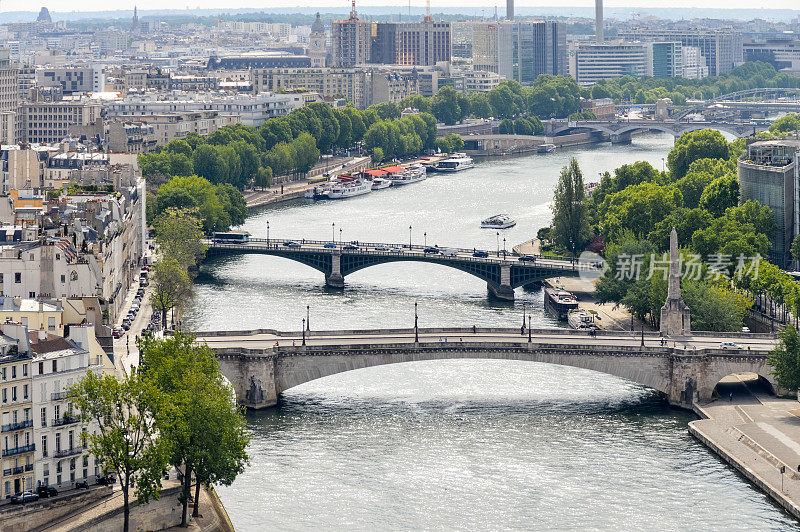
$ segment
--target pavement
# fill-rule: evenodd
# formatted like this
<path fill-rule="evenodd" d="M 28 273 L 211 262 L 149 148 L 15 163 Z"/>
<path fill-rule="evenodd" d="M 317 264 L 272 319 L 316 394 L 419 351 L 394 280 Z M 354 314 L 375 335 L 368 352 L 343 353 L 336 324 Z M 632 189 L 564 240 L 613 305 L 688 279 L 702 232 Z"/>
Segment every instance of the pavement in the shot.
<path fill-rule="evenodd" d="M 770 393 L 756 375 L 750 374 L 727 376 L 717 387 L 721 397 L 705 404 L 695 405 L 695 410 L 706 419 L 689 422 L 690 432 L 712 449 L 793 515 L 800 518 L 800 416 L 800 404 L 797 400 L 778 398 Z"/>
<path fill-rule="evenodd" d="M 566 290 L 574 294 L 579 302 L 579 308 L 596 313 L 595 322 L 600 329 L 622 331 L 622 330 L 647 331 L 653 330 L 649 324 L 633 317 L 623 306 L 613 303 L 601 303 L 597 301 L 594 295 L 596 281 L 587 281 L 577 277 L 558 277 L 546 280 L 545 284 Z"/>
<path fill-rule="evenodd" d="M 124 331 L 123 335 L 113 341 L 115 367 L 120 377 L 130 374 L 131 366 L 139 366 L 139 353 L 136 340 L 144 328 L 149 324 L 153 310 L 150 300 L 154 284 L 150 283 L 145 289 L 144 295 L 140 303 L 140 308 L 128 331 Z M 133 284 L 126 295 L 120 315 L 115 323 L 115 328 L 122 328 L 122 322 L 127 315 L 140 284 L 138 282 Z"/>
<path fill-rule="evenodd" d="M 305 341 L 307 346 L 373 345 L 415 343 L 414 329 L 384 331 L 311 331 L 306 334 Z M 198 333 L 198 340 L 214 348 L 243 347 L 253 349 L 268 349 L 276 346 L 301 346 L 303 339 L 302 331 L 243 333 L 235 332 L 217 336 L 212 333 Z M 637 347 L 641 346 L 641 335 L 637 332 L 612 331 L 592 337 L 587 333 L 566 329 L 540 330 L 531 331 L 531 342 L 564 345 L 586 345 L 589 341 L 592 345 L 616 347 L 620 346 Z M 419 343 L 471 342 L 502 343 L 516 344 L 527 342 L 528 334 L 521 335 L 519 329 L 478 329 L 474 335 L 469 327 L 460 330 L 450 329 L 419 329 Z M 663 347 L 670 347 L 690 352 L 700 349 L 720 348 L 720 343 L 731 339 L 723 335 L 693 335 L 679 338 L 669 338 Z M 765 335 L 736 338 L 736 343 L 743 349 L 731 349 L 730 354 L 743 353 L 749 350 L 770 350 L 776 345 L 777 339 Z M 645 343 L 646 347 L 662 347 L 660 335 L 645 332 Z"/>

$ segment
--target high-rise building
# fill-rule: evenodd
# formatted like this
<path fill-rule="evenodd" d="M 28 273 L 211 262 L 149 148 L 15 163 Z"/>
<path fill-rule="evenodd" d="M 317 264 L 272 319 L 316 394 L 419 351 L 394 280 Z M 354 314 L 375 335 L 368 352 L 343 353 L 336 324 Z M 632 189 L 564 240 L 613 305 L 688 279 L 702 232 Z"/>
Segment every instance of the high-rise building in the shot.
<path fill-rule="evenodd" d="M 370 61 L 373 24 L 359 20 L 355 7 L 355 0 L 353 0 L 349 18 L 345 20 L 332 22 L 331 35 L 332 61 L 333 67 L 351 67 L 364 64 Z"/>
<path fill-rule="evenodd" d="M 650 57 L 648 75 L 657 78 L 662 78 L 679 77 L 683 75 L 683 63 L 682 46 L 680 42 L 651 42 L 648 47 L 650 52 Z"/>
<path fill-rule="evenodd" d="M 628 75 L 633 76 L 643 76 L 648 74 L 648 48 L 644 43 L 614 42 L 607 41 L 602 43 L 588 42 L 573 43 L 570 52 L 571 67 L 570 71 L 580 85 L 591 85 L 602 79 L 616 78 Z"/>
<path fill-rule="evenodd" d="M 18 68 L 10 62 L 10 50 L 7 48 L 0 48 L 0 111 L 16 111 L 19 100 L 19 91 Z"/>
<path fill-rule="evenodd" d="M 684 46 L 698 47 L 707 61 L 710 75 L 719 75 L 731 73 L 732 69 L 743 61 L 743 48 L 741 32 L 731 29 L 689 29 L 685 30 L 648 28 L 637 28 L 633 29 L 620 31 L 618 37 L 625 41 L 670 42 L 679 42 Z"/>
<path fill-rule="evenodd" d="M 772 235 L 768 235 L 772 244 L 769 254 L 770 261 L 782 268 L 786 268 L 791 259 L 791 244 L 796 235 L 800 234 L 800 214 L 797 209 L 800 204 L 800 175 L 798 171 L 798 154 L 800 150 L 800 141 L 791 139 L 756 142 L 749 145 L 746 153 L 738 161 L 738 178 L 740 185 L 740 202 L 754 200 L 771 208 L 776 224 L 776 230 Z"/>
<path fill-rule="evenodd" d="M 681 51 L 682 55 L 683 73 L 683 77 L 690 79 L 701 79 L 706 77 L 709 75 L 709 71 L 706 58 L 702 55 L 701 51 L 698 47 L 688 46 L 682 46 Z"/>
<path fill-rule="evenodd" d="M 604 43 L 604 30 L 603 9 L 603 5 L 602 0 L 595 0 L 595 17 L 596 43 Z"/>
<path fill-rule="evenodd" d="M 549 21 L 517 22 L 504 22 L 478 23 L 473 26 L 473 68 L 496 73 L 524 84 L 531 84 L 540 74 L 563 75 L 568 74 L 566 35 L 564 23 Z"/>
<path fill-rule="evenodd" d="M 450 61 L 452 53 L 451 26 L 449 22 L 436 22 L 431 19 L 419 22 L 401 23 L 388 22 L 375 24 L 375 37 L 372 43 L 372 62 L 376 63 L 421 66 L 432 66 L 439 62 Z"/>

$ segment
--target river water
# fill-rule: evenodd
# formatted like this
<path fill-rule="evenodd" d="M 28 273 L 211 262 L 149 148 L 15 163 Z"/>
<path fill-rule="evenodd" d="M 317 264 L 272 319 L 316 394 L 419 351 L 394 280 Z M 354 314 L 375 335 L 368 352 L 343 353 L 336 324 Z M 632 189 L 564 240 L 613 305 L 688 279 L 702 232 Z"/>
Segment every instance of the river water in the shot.
<path fill-rule="evenodd" d="M 276 408 L 249 413 L 251 466 L 229 487 L 218 488 L 236 530 L 381 529 L 632 529 L 781 530 L 798 528 L 796 523 L 686 433 L 690 414 L 668 408 L 655 391 L 614 377 L 583 370 L 541 364 L 504 361 L 449 360 L 376 367 L 320 379 L 287 391 Z M 242 228 L 263 238 L 283 238 L 336 239 L 352 240 L 408 243 L 423 243 L 495 250 L 524 241 L 549 222 L 552 195 L 561 167 L 576 156 L 587 181 L 598 181 L 600 172 L 643 159 L 660 169 L 673 140 L 669 136 L 636 136 L 632 146 L 589 146 L 537 155 L 481 161 L 474 169 L 451 175 L 434 174 L 424 182 L 341 201 L 311 202 L 301 200 L 255 211 Z M 514 304 L 488 301 L 485 283 L 460 271 L 430 264 L 398 263 L 375 266 L 347 276 L 345 291 L 325 291 L 322 273 L 297 263 L 274 257 L 251 256 L 221 259 L 204 265 L 184 321 L 192 330 L 270 328 L 298 330 L 309 305 L 312 328 L 411 327 L 414 302 L 419 302 L 420 326 L 458 325 L 519 326 L 524 302 L 536 326 L 559 326 L 542 311 L 542 292 L 517 290 Z M 510 214 L 519 224 L 500 233 L 478 227 L 481 219 L 497 213 Z"/>

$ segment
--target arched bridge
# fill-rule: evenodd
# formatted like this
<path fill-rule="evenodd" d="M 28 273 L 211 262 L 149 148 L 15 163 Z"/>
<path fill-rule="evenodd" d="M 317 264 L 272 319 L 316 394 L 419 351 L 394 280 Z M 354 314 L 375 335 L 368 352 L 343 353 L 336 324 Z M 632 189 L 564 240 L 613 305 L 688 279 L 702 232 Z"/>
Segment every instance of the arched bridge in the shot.
<path fill-rule="evenodd" d="M 631 139 L 631 132 L 642 130 L 658 131 L 671 134 L 675 137 L 679 137 L 682 133 L 704 129 L 713 129 L 723 131 L 738 137 L 745 137 L 767 128 L 769 125 L 763 123 L 755 124 L 747 122 L 704 121 L 668 120 L 633 119 L 597 120 L 574 121 L 553 119 L 544 123 L 546 136 L 554 136 L 574 130 L 586 129 L 610 136 L 612 143 L 629 143 Z"/>
<path fill-rule="evenodd" d="M 800 88 L 754 88 L 721 95 L 694 106 L 687 108 L 682 108 L 680 114 L 674 116 L 678 121 L 691 114 L 699 113 L 714 105 L 721 103 L 742 101 L 743 99 L 762 98 L 772 98 L 790 95 L 796 98 L 800 97 Z M 756 104 L 759 102 L 747 102 Z"/>
<path fill-rule="evenodd" d="M 694 401 L 709 399 L 717 383 L 728 374 L 749 372 L 757 373 L 775 385 L 767 358 L 776 341 L 771 335 L 708 333 L 693 333 L 690 337 L 663 338 L 651 333 L 599 332 L 594 334 L 564 329 L 525 331 L 518 329 L 449 328 L 445 329 L 399 329 L 348 331 L 283 332 L 269 330 L 198 333 L 198 341 L 209 345 L 217 355 L 222 371 L 235 388 L 238 401 L 250 408 L 263 408 L 276 404 L 278 395 L 291 388 L 316 379 L 347 371 L 380 365 L 428 360 L 453 359 L 502 359 L 549 363 L 588 369 L 620 377 L 655 389 L 665 394 L 673 405 L 691 408 Z M 741 343 L 737 349 L 721 349 L 721 342 L 732 340 Z"/>
<path fill-rule="evenodd" d="M 284 257 L 307 265 L 322 272 L 327 286 L 337 288 L 344 287 L 344 276 L 367 267 L 390 262 L 407 261 L 427 262 L 448 266 L 468 273 L 486 281 L 489 292 L 492 296 L 504 300 L 514 300 L 514 288 L 558 276 L 574 276 L 583 270 L 597 270 L 597 265 L 559 257 L 537 256 L 527 256 L 520 259 L 504 252 L 491 252 L 465 249 L 429 247 L 405 244 L 360 243 L 344 244 L 327 241 L 271 239 L 252 239 L 248 242 L 236 243 L 212 241 L 208 243 L 207 257 L 211 258 L 220 256 L 242 254 L 260 254 Z"/>

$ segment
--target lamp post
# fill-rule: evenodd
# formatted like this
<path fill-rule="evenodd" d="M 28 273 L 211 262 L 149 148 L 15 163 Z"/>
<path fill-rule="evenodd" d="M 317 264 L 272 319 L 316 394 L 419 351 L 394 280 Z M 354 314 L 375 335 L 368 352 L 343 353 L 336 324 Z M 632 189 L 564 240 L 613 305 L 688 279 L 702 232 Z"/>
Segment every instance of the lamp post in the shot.
<path fill-rule="evenodd" d="M 307 305 L 307 315 L 305 324 L 306 326 L 306 330 L 310 331 L 310 305 Z"/>
<path fill-rule="evenodd" d="M 426 240 L 427 233 L 425 232 L 423 233 L 424 239 L 424 247 L 427 247 L 427 238 Z"/>
<path fill-rule="evenodd" d="M 409 229 L 409 250 L 413 249 L 412 248 L 412 227 L 410 224 Z"/>
<path fill-rule="evenodd" d="M 415 337 L 415 343 L 419 343 L 418 330 L 418 311 L 417 313 L 418 305 L 416 301 L 414 306 L 415 312 L 415 319 L 414 323 Z"/>
<path fill-rule="evenodd" d="M 524 330 L 526 323 L 526 302 L 523 302 L 523 309 L 522 326 L 523 330 Z"/>
<path fill-rule="evenodd" d="M 306 341 L 305 330 L 306 322 L 305 318 L 301 321 L 303 321 L 302 330 L 302 346 L 304 346 L 306 345 Z"/>
<path fill-rule="evenodd" d="M 336 222 L 332 223 L 332 242 L 335 243 L 335 223 Z"/>
<path fill-rule="evenodd" d="M 269 234 L 269 221 L 266 221 L 267 235 L 267 244 L 269 244 L 269 239 L 270 241 Z"/>
<path fill-rule="evenodd" d="M 528 319 L 528 343 L 531 343 L 532 339 L 531 334 L 531 317 L 529 314 Z"/>
<path fill-rule="evenodd" d="M 506 254 L 506 239 L 504 236 L 503 243 L 503 256 L 505 260 Z"/>
<path fill-rule="evenodd" d="M 339 242 L 341 246 L 342 240 L 342 229 L 340 228 L 339 230 L 340 238 Z"/>
<path fill-rule="evenodd" d="M 500 253 L 499 234 L 499 232 L 500 231 L 496 232 L 497 246 L 497 255 L 499 259 Z"/>
<path fill-rule="evenodd" d="M 641 329 L 641 347 L 643 347 L 645 346 L 644 333 L 644 323 L 642 320 Z"/>

